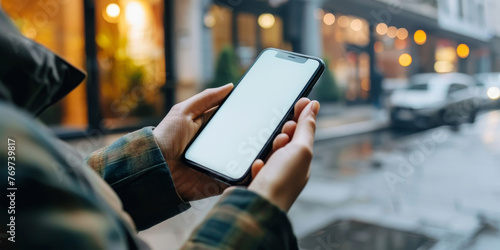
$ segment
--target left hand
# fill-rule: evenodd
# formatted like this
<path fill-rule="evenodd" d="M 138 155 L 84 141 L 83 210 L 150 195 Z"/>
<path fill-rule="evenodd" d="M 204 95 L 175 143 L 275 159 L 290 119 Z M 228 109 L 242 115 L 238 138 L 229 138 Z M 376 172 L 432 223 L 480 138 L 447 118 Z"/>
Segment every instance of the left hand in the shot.
<path fill-rule="evenodd" d="M 214 89 L 208 89 L 174 106 L 158 126 L 154 129 L 153 134 L 162 152 L 170 171 L 174 184 L 179 195 L 184 201 L 190 201 L 197 200 L 221 194 L 228 186 L 187 166 L 182 162 L 181 157 L 186 147 L 204 123 L 209 119 L 216 107 L 220 105 L 224 99 L 234 87 L 231 83 Z M 299 115 L 310 101 L 308 98 L 302 98 L 295 104 L 295 115 L 293 120 L 286 123 L 282 129 L 282 133 L 275 138 L 273 142 L 273 152 L 287 145 L 292 137 L 294 132 Z M 253 179 L 264 166 L 264 161 L 257 159 L 251 167 Z"/>
<path fill-rule="evenodd" d="M 187 166 L 182 162 L 181 157 L 183 152 L 189 143 L 201 127 L 208 119 L 212 114 L 216 107 L 220 104 L 233 88 L 233 84 L 229 84 L 215 89 L 208 89 L 190 98 L 183 102 L 174 105 L 170 111 L 153 132 L 155 139 L 159 146 L 170 170 L 173 181 L 179 195 L 185 201 L 191 201 L 205 198 L 221 194 L 228 186 Z"/>

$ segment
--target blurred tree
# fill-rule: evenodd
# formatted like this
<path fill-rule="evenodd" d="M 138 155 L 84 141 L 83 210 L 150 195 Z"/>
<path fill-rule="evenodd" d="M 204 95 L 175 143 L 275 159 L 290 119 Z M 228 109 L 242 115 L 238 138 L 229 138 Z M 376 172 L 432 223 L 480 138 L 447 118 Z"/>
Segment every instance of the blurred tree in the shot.
<path fill-rule="evenodd" d="M 232 83 L 236 84 L 240 77 L 240 74 L 238 68 L 238 63 L 234 49 L 230 46 L 225 46 L 221 51 L 218 57 L 216 65 L 215 75 L 213 80 L 208 86 L 209 88 L 213 88 L 222 86 L 228 83 Z"/>
<path fill-rule="evenodd" d="M 335 78 L 332 72 L 330 71 L 329 67 L 330 61 L 326 58 L 324 58 L 325 65 L 326 67 L 324 73 L 318 81 L 315 88 L 315 95 L 319 102 L 336 102 L 340 101 L 340 96 L 341 96 L 339 88 L 337 85 Z"/>

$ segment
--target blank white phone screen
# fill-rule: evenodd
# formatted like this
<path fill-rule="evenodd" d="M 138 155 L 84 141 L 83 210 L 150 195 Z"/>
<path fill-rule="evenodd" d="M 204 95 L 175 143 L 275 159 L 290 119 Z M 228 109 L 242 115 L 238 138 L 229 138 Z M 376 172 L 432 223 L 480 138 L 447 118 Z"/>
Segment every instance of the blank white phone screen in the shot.
<path fill-rule="evenodd" d="M 261 55 L 207 125 L 187 150 L 185 156 L 189 160 L 233 179 L 238 179 L 242 178 L 284 117 L 306 85 L 311 79 L 319 66 L 319 62 L 311 59 L 305 59 L 300 62 L 277 57 L 277 53 L 284 53 L 274 50 L 266 50 Z"/>

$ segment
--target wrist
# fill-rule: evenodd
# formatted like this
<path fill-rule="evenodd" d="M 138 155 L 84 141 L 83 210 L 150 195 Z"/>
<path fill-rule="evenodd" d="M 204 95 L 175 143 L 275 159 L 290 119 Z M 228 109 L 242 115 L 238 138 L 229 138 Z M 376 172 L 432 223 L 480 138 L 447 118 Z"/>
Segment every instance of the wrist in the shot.
<path fill-rule="evenodd" d="M 255 183 L 253 183 L 248 187 L 248 191 L 249 190 L 256 193 L 280 209 L 285 212 L 288 212 L 293 202 L 294 201 L 290 201 L 290 199 L 289 195 L 286 195 L 286 192 L 280 192 L 275 188 L 270 187 L 266 187 L 263 185 L 255 184 L 257 185 L 251 185 Z"/>

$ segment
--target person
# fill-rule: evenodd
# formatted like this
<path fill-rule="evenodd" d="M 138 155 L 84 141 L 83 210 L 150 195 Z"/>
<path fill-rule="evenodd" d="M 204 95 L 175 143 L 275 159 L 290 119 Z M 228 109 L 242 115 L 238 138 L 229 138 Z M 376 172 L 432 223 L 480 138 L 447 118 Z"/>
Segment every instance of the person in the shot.
<path fill-rule="evenodd" d="M 308 180 L 313 149 L 316 116 L 320 108 L 318 102 L 303 98 L 296 103 L 293 120 L 287 122 L 278 136 L 274 139 L 272 155 L 265 161 L 257 159 L 252 166 L 252 181 L 248 187 L 229 187 L 195 171 L 184 165 L 180 159 L 183 150 L 206 120 L 212 110 L 220 104 L 233 88 L 232 84 L 204 91 L 173 107 L 158 126 L 144 128 L 128 134 L 84 159 L 73 149 L 55 136 L 36 120 L 36 116 L 65 96 L 83 80 L 84 74 L 40 45 L 22 36 L 4 13 L 0 10 L 0 130 L 2 145 L 0 149 L 0 185 L 2 201 L 1 224 L 0 247 L 6 249 L 149 249 L 148 245 L 139 237 L 137 233 L 189 209 L 189 202 L 222 193 L 219 201 L 183 245 L 182 249 L 298 249 L 297 242 L 286 214 Z"/>

